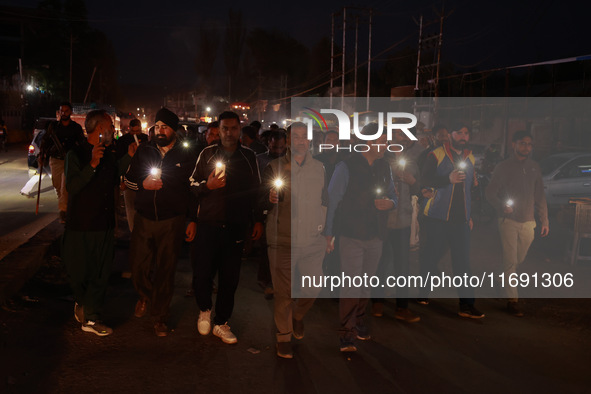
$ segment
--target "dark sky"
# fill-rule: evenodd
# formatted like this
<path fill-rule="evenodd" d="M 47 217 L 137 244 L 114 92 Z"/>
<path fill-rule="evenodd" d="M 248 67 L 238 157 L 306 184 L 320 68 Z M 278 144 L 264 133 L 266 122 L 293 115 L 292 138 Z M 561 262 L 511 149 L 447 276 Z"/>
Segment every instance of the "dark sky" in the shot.
<path fill-rule="evenodd" d="M 255 1 L 233 2 L 182 0 L 147 0 L 141 2 L 103 0 L 87 1 L 88 17 L 91 25 L 105 32 L 114 44 L 119 62 L 120 83 L 125 84 L 158 84 L 173 88 L 194 84 L 193 67 L 197 54 L 197 29 L 203 22 L 223 35 L 229 7 L 242 10 L 247 28 L 276 28 L 286 31 L 309 47 L 315 44 L 321 37 L 330 35 L 331 14 L 352 3 L 332 0 L 326 1 L 259 2 Z M 445 13 L 449 15 L 444 24 L 443 61 L 459 66 L 483 69 L 590 54 L 591 46 L 589 35 L 590 6 L 586 2 L 547 0 L 530 1 L 508 0 L 490 1 L 450 0 L 445 2 Z M 434 17 L 433 7 L 441 9 L 442 1 L 408 1 L 370 0 L 362 5 L 374 8 L 373 53 L 377 53 L 408 36 L 399 48 L 406 46 L 417 46 L 418 28 L 413 19 L 424 13 L 427 20 Z M 1 4 L 36 6 L 37 0 L 8 0 Z M 360 33 L 362 60 L 367 57 L 366 32 Z M 352 51 L 354 31 L 349 31 L 350 45 L 347 50 Z M 342 32 L 338 31 L 340 41 Z"/>

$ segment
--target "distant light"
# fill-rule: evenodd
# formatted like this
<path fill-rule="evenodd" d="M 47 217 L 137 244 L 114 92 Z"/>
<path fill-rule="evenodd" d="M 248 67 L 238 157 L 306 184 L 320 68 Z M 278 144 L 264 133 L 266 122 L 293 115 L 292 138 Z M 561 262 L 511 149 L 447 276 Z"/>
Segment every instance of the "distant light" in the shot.
<path fill-rule="evenodd" d="M 284 126 L 285 125 L 286 125 L 287 122 L 285 120 L 282 122 Z"/>
<path fill-rule="evenodd" d="M 142 122 L 141 124 L 143 129 L 146 129 L 148 125 L 147 122 Z"/>
<path fill-rule="evenodd" d="M 27 85 L 26 90 L 29 91 L 33 91 L 34 89 L 32 85 Z"/>
<path fill-rule="evenodd" d="M 185 141 L 184 140 L 183 145 L 185 148 L 189 147 L 189 143 Z"/>
<path fill-rule="evenodd" d="M 206 111 L 209 112 L 211 112 L 211 108 L 210 107 L 206 107 Z"/>
<path fill-rule="evenodd" d="M 137 111 L 140 111 L 140 108 L 138 106 Z"/>

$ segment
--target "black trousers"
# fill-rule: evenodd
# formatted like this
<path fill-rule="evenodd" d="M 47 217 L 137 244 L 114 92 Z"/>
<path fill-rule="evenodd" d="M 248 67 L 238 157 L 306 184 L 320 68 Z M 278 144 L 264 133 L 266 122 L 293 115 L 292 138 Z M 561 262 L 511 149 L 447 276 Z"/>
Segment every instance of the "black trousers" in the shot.
<path fill-rule="evenodd" d="M 401 229 L 388 229 L 387 236 L 384 240 L 382 255 L 378 268 L 377 275 L 384 281 L 387 275 L 387 269 L 391 263 L 394 268 L 394 275 L 408 277 L 410 269 L 410 236 L 411 230 L 409 226 Z M 396 287 L 396 306 L 400 308 L 408 308 L 408 301 L 409 287 Z M 384 302 L 384 298 L 372 298 L 372 302 Z M 384 289 L 377 289 L 378 291 Z"/>
<path fill-rule="evenodd" d="M 224 325 L 231 316 L 234 306 L 234 296 L 240 279 L 241 258 L 247 226 L 243 225 L 214 225 L 198 222 L 196 240 L 193 245 L 197 258 L 193 260 L 193 278 L 194 290 L 198 307 L 201 311 L 212 310 L 212 282 L 216 272 L 218 276 L 218 288 L 213 323 L 217 325 Z"/>
<path fill-rule="evenodd" d="M 170 303 L 174 292 L 174 279 L 179 255 L 184 238 L 185 216 L 178 216 L 167 220 L 153 221 L 136 214 L 134 218 L 134 230 L 131 237 L 130 250 L 130 264 L 132 271 L 132 277 L 134 285 L 141 298 L 147 299 L 151 303 L 150 310 L 153 319 L 164 322 L 168 319 Z"/>

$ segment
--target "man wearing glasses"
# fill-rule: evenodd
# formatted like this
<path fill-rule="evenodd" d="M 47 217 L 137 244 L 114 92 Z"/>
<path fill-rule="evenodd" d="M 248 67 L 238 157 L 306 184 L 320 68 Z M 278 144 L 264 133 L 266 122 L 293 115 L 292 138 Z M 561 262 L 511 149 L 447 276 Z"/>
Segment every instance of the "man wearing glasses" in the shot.
<path fill-rule="evenodd" d="M 499 229 L 503 252 L 503 270 L 506 278 L 516 273 L 518 265 L 522 263 L 534 238 L 534 230 L 536 226 L 535 216 L 537 215 L 541 225 L 540 236 L 545 237 L 549 232 L 549 225 L 546 200 L 540 166 L 529 157 L 533 148 L 532 137 L 526 130 L 515 132 L 512 139 L 513 156 L 497 165 L 493 173 L 491 181 L 486 190 L 486 198 L 496 209 L 499 214 Z M 518 296 L 517 289 L 509 286 L 505 288 L 508 300 L 507 311 L 512 315 L 519 317 L 523 316 L 523 312 L 518 308 Z"/>

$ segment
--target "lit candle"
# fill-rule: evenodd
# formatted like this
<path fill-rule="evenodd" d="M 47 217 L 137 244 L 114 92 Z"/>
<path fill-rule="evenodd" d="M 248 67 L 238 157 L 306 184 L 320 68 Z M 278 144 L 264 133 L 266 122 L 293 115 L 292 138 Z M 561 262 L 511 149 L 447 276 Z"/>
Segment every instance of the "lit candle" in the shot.
<path fill-rule="evenodd" d="M 280 178 L 276 178 L 273 183 L 276 190 L 278 197 L 278 199 L 281 203 L 284 199 L 284 192 L 282 189 L 282 188 L 284 185 L 284 183 L 282 179 Z"/>
<path fill-rule="evenodd" d="M 404 171 L 406 164 L 406 160 L 403 158 L 398 161 L 400 168 L 401 166 L 402 171 Z"/>
<path fill-rule="evenodd" d="M 467 165 L 465 162 L 466 161 L 462 161 L 458 164 L 458 168 L 461 170 L 462 170 L 466 169 Z"/>
<path fill-rule="evenodd" d="M 226 166 L 222 161 L 218 161 L 216 164 L 216 170 L 215 174 L 217 177 L 221 177 L 225 175 L 225 172 Z"/>
<path fill-rule="evenodd" d="M 514 201 L 512 199 L 508 199 L 506 202 L 506 206 L 508 207 L 512 207 L 514 205 Z"/>
<path fill-rule="evenodd" d="M 161 169 L 156 167 L 155 167 L 151 169 L 150 172 L 151 175 L 154 180 L 159 180 L 161 177 Z"/>

